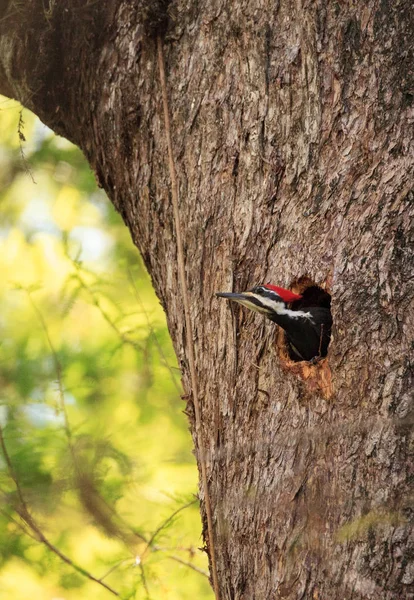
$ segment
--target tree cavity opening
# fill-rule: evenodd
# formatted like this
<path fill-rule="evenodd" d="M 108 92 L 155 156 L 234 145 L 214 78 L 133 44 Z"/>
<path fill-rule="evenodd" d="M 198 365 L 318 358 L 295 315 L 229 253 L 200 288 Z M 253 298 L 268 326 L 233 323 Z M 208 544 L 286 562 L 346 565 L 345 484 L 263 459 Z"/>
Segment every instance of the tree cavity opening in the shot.
<path fill-rule="evenodd" d="M 330 340 L 332 319 L 331 310 L 331 296 L 325 287 L 317 284 L 308 277 L 302 277 L 292 282 L 290 289 L 303 297 L 293 302 L 289 305 L 289 309 L 293 311 L 309 312 L 312 316 L 311 323 L 308 321 L 303 324 L 303 335 L 299 329 L 296 336 L 298 344 L 298 348 L 292 348 L 292 343 L 295 336 L 290 335 L 290 342 L 284 331 L 280 339 L 279 348 L 281 351 L 281 359 L 296 363 L 300 362 L 317 363 L 326 357 Z M 316 336 L 316 329 L 320 329 L 319 340 Z M 306 340 L 309 344 L 303 343 Z M 311 354 L 314 349 L 314 356 Z M 301 352 L 297 350 L 300 348 Z M 309 359 L 313 356 L 312 360 Z"/>
<path fill-rule="evenodd" d="M 291 285 L 291 289 L 302 296 L 302 298 L 290 304 L 290 310 L 308 312 L 315 308 L 314 320 L 321 325 L 320 346 L 312 362 L 316 362 L 326 357 L 329 345 L 331 332 L 331 327 L 329 322 L 332 318 L 331 313 L 331 296 L 327 291 L 307 277 L 302 277 Z M 294 362 L 302 362 L 302 359 L 295 353 L 287 342 L 286 335 L 285 340 L 290 360 Z"/>
<path fill-rule="evenodd" d="M 326 398 L 332 397 L 333 392 L 331 380 L 331 373 L 329 363 L 327 356 L 330 340 L 329 333 L 323 352 L 312 360 L 307 361 L 302 359 L 293 351 L 291 346 L 284 331 L 280 330 L 278 340 L 279 354 L 283 367 L 294 373 L 306 382 L 307 386 L 310 391 L 321 391 L 323 396 Z M 321 285 L 305 276 L 293 281 L 289 288 L 294 292 L 301 295 L 303 297 L 289 305 L 290 310 L 295 311 L 302 311 L 306 312 L 313 307 L 322 310 L 315 313 L 318 318 L 331 318 L 331 296 L 327 282 Z"/>

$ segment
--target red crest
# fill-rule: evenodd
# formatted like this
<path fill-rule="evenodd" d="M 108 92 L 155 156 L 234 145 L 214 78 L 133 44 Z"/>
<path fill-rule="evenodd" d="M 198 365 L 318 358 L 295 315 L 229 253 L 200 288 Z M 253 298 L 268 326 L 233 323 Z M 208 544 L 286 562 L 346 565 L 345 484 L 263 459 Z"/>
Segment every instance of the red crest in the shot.
<path fill-rule="evenodd" d="M 302 296 L 291 291 L 280 287 L 269 284 L 266 284 L 264 287 L 276 293 L 287 303 L 294 302 L 302 298 Z"/>

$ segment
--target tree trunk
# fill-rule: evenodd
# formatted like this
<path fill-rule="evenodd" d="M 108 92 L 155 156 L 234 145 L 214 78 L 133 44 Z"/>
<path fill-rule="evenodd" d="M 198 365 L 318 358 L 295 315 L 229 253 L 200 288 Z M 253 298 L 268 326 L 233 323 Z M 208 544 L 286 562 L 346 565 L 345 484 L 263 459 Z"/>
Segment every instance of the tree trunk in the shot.
<path fill-rule="evenodd" d="M 81 146 L 105 191 L 121 214 L 142 254 L 167 315 L 170 332 L 181 364 L 196 452 L 198 448 L 188 370 L 162 106 L 155 37 L 163 33 L 174 148 L 180 191 L 180 208 L 201 405 L 202 435 L 205 447 L 221 599 L 414 599 L 414 541 L 412 533 L 412 439 L 414 239 L 414 12 L 410 0 L 352 2 L 229 0 L 146 2 L 114 0 L 104 3 L 64 0 L 57 2 L 3 0 L 0 16 L 0 91 L 23 102 L 54 130 Z M 215 298 L 214 291 L 240 291 L 264 281 L 300 290 L 314 283 L 331 293 L 334 328 L 328 358 L 317 365 L 291 362 L 275 325 L 241 307 L 231 311 L 226 301 Z"/>

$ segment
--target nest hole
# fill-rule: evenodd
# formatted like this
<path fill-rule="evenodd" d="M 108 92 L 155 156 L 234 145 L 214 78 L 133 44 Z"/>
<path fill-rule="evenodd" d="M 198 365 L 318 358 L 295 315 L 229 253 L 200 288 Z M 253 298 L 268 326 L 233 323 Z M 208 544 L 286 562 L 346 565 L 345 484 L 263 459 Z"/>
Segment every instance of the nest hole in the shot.
<path fill-rule="evenodd" d="M 317 306 L 329 309 L 330 311 L 331 303 L 331 295 L 326 291 L 320 287 L 316 285 L 312 285 L 299 292 L 302 296 L 302 298 L 291 304 L 291 310 L 302 310 L 308 307 L 313 306 Z"/>
<path fill-rule="evenodd" d="M 328 310 L 330 315 L 331 303 L 331 296 L 328 291 L 315 283 L 307 277 L 304 277 L 292 283 L 291 287 L 293 292 L 300 294 L 302 298 L 290 304 L 290 309 L 294 311 L 304 311 L 312 307 L 319 307 Z M 294 362 L 302 362 L 302 360 L 296 355 L 287 341 L 286 335 L 285 338 L 285 345 L 290 359 Z M 330 340 L 330 334 L 329 339 L 322 349 L 322 353 L 320 357 L 315 357 L 322 359 L 326 357 Z"/>
<path fill-rule="evenodd" d="M 321 356 L 312 361 L 304 361 L 297 356 L 292 349 L 283 330 L 280 330 L 279 347 L 282 361 L 287 369 L 296 374 L 307 383 L 309 390 L 319 390 L 325 398 L 331 398 L 333 393 L 330 368 L 327 356 L 330 340 L 329 338 L 326 350 Z M 301 295 L 302 298 L 292 303 L 289 308 L 294 311 L 304 311 L 311 307 L 318 307 L 326 309 L 330 312 L 331 306 L 331 295 L 329 291 L 328 283 L 322 286 L 318 285 L 308 277 L 303 277 L 291 283 L 290 289 L 294 292 Z"/>

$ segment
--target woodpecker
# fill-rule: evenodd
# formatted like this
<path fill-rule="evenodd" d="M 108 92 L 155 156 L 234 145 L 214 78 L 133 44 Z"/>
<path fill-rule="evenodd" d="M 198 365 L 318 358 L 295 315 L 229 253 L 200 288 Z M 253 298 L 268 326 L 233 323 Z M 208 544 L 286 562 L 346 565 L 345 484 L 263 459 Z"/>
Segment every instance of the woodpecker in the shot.
<path fill-rule="evenodd" d="M 274 285 L 267 284 L 254 287 L 248 291 L 240 293 L 217 292 L 216 296 L 226 298 L 236 302 L 256 312 L 261 313 L 281 327 L 286 333 L 287 340 L 291 350 L 292 357 L 298 361 L 313 361 L 326 356 L 331 334 L 332 320 L 330 308 L 330 296 L 317 288 L 311 289 L 318 290 L 317 294 L 300 295 Z M 321 295 L 326 296 L 321 301 Z"/>

